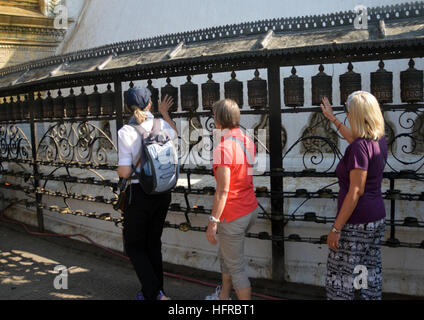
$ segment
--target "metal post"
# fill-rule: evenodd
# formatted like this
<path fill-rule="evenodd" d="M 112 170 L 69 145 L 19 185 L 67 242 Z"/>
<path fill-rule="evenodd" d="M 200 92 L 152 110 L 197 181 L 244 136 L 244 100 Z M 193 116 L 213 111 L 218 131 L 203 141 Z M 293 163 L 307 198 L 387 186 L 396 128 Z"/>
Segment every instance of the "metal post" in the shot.
<path fill-rule="evenodd" d="M 36 207 L 38 226 L 39 232 L 44 232 L 44 223 L 42 203 L 42 194 L 38 192 L 39 184 L 38 174 L 39 174 L 38 166 L 37 161 L 37 141 L 36 137 L 37 131 L 36 125 L 34 120 L 35 116 L 34 92 L 30 92 L 28 95 L 30 108 L 30 119 L 31 141 L 32 149 L 33 169 L 34 183 L 36 202 Z"/>
<path fill-rule="evenodd" d="M 391 222 L 390 231 L 390 239 L 395 239 L 395 208 L 396 202 L 393 196 L 391 200 L 390 211 L 390 224 Z M 394 178 L 390 178 L 390 190 L 393 191 L 395 186 L 395 182 Z"/>
<path fill-rule="evenodd" d="M 123 109 L 122 88 L 122 83 L 120 80 L 116 80 L 114 83 L 115 97 L 115 101 L 116 121 L 116 130 L 118 131 L 123 125 Z"/>
<path fill-rule="evenodd" d="M 279 239 L 272 241 L 272 279 L 278 281 L 284 281 L 284 241 L 283 208 L 284 201 L 282 192 L 283 188 L 283 180 L 282 173 L 283 169 L 282 160 L 282 143 L 281 134 L 282 130 L 281 117 L 281 99 L 280 76 L 280 68 L 278 59 L 271 59 L 267 69 L 269 98 L 269 134 L 270 140 L 269 144 L 270 148 L 270 167 L 271 173 L 270 177 L 271 195 L 272 236 Z"/>
<path fill-rule="evenodd" d="M 119 129 L 123 127 L 123 111 L 122 86 L 122 82 L 119 80 L 115 80 L 114 83 L 115 98 L 115 102 L 114 107 L 115 105 L 116 119 L 116 142 L 118 146 L 118 133 Z M 123 252 L 124 255 L 127 255 L 124 242 L 122 242 Z M 122 241 L 124 241 L 123 239 L 122 237 Z"/>

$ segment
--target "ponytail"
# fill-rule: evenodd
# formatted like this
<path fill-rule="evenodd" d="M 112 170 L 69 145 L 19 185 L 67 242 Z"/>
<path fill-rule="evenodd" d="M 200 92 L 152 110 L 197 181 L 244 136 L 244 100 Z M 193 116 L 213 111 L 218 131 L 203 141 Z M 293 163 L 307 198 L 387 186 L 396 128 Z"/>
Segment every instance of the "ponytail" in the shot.
<path fill-rule="evenodd" d="M 134 117 L 137 123 L 140 124 L 144 122 L 147 118 L 147 116 L 146 112 L 138 108 L 135 108 L 134 113 Z"/>

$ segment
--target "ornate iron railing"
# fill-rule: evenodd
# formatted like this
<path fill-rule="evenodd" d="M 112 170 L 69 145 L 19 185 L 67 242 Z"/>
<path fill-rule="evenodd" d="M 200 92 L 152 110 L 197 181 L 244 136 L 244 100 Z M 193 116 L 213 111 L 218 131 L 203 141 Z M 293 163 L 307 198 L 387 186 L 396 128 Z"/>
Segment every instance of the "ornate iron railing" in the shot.
<path fill-rule="evenodd" d="M 209 98 L 216 97 L 216 85 L 211 85 L 212 73 L 232 71 L 228 82 L 221 84 L 226 97 L 242 97 L 244 85 L 237 82 L 235 71 L 266 68 L 267 80 L 260 79 L 258 72 L 247 84 L 249 100 L 240 105 L 242 118 L 255 115 L 261 117 L 252 133 L 256 141 L 258 129 L 265 129 L 268 140 L 262 145 L 267 154 L 267 169 L 258 175 L 269 178 L 269 186 L 256 186 L 256 197 L 270 199 L 270 209 L 260 205 L 260 218 L 271 220 L 271 232 L 248 233 L 248 237 L 272 241 L 273 277 L 277 280 L 284 279 L 284 245 L 286 241 L 295 242 L 326 243 L 326 235 L 316 238 L 295 234 L 285 235 L 284 227 L 292 221 L 323 224 L 331 224 L 335 219 L 315 212 L 302 212 L 302 206 L 309 201 L 316 199 L 336 200 L 338 193 L 331 188 L 335 185 L 335 169 L 343 153 L 340 146 L 342 138 L 323 116 L 317 103 L 323 92 L 332 92 L 332 81 L 326 82 L 322 64 L 349 62 L 348 71 L 340 82 L 344 93 L 355 88 L 358 76 L 353 73 L 353 61 L 380 61 L 381 82 L 372 83 L 371 90 L 380 100 L 382 109 L 386 118 L 386 134 L 389 145 L 389 157 L 384 175 L 390 186 L 382 197 L 390 202 L 390 211 L 386 223 L 390 228 L 390 237 L 382 244 L 392 247 L 424 248 L 424 242 L 410 243 L 401 242 L 395 235 L 398 228 L 424 228 L 423 220 L 413 215 L 400 219 L 396 207 L 400 201 L 417 202 L 424 201 L 424 192 L 419 191 L 424 179 L 424 107 L 422 71 L 414 69 L 413 62 L 401 82 L 402 104 L 392 104 L 393 82 L 383 70 L 381 59 L 420 58 L 423 53 L 422 47 L 386 47 L 383 42 L 377 47 L 356 49 L 353 53 L 350 47 L 305 54 L 282 52 L 256 54 L 209 61 L 203 59 L 139 66 L 105 74 L 98 71 L 31 84 L 0 91 L 0 151 L 1 189 L 11 192 L 0 194 L 2 199 L 36 209 L 40 230 L 44 229 L 43 210 L 114 222 L 119 228 L 123 219 L 112 207 L 118 193 L 116 132 L 130 117 L 123 103 L 124 90 L 134 85 L 128 81 L 147 80 L 155 103 L 159 98 L 159 90 L 152 86 L 160 82 L 151 80 L 169 78 L 168 85 L 161 88 L 161 97 L 165 93 L 179 94 L 178 103 L 181 111 L 172 112 L 171 116 L 176 120 L 187 120 L 189 133 L 202 127 L 211 134 L 214 127 Z M 208 41 L 212 38 L 229 37 L 241 33 L 248 34 L 291 25 L 298 29 L 318 28 L 323 22 L 337 26 L 344 19 L 352 19 L 351 13 L 327 17 L 311 17 L 254 23 L 118 44 L 45 60 L 3 70 L 1 76 L 6 77 L 11 72 L 30 70 L 32 66 L 43 67 L 74 59 L 89 59 L 118 52 L 176 44 L 180 41 Z M 186 221 L 178 225 L 166 221 L 166 227 L 186 231 L 205 231 L 205 227 L 193 225 L 190 218 L 198 214 L 210 214 L 212 209 L 193 204 L 192 195 L 213 196 L 214 187 L 196 188 L 192 182 L 194 175 L 213 175 L 210 166 L 195 163 L 180 168 L 187 185 L 177 187 L 172 191 L 183 196 L 185 205 L 171 203 L 170 211 L 184 215 Z M 288 65 L 318 65 L 320 81 L 312 81 L 312 105 L 305 105 L 303 79 L 298 76 L 294 67 L 289 81 L 284 81 L 284 106 L 282 100 L 280 67 Z M 179 140 L 182 161 L 191 156 L 203 158 L 213 149 L 213 139 L 209 136 L 200 136 L 192 141 L 180 133 Z M 395 12 L 400 12 L 400 18 L 422 15 L 422 3 L 400 8 L 393 7 L 371 11 L 371 22 L 386 14 L 397 19 Z M 208 74 L 209 86 L 197 86 L 189 79 L 180 89 L 171 87 L 170 77 Z M 303 189 L 289 190 L 282 181 L 289 178 L 314 180 L 314 190 Z M 109 212 L 93 212 L 70 203 L 71 199 L 109 205 Z M 288 116 L 296 116 L 302 130 L 295 140 L 284 126 Z M 418 185 L 414 192 L 398 189 L 397 182 L 406 180 Z M 343 104 L 333 101 L 338 118 L 347 123 Z M 89 185 L 95 194 L 71 191 L 71 185 Z M 286 202 L 291 199 L 301 199 L 300 204 L 290 213 Z M 63 199 L 63 205 L 45 203 L 50 198 Z M 296 166 L 286 166 L 290 159 L 296 159 Z M 102 85 L 108 85 L 104 91 L 97 88 Z M 394 116 L 398 125 L 392 123 Z M 199 111 L 198 104 L 204 107 Z"/>

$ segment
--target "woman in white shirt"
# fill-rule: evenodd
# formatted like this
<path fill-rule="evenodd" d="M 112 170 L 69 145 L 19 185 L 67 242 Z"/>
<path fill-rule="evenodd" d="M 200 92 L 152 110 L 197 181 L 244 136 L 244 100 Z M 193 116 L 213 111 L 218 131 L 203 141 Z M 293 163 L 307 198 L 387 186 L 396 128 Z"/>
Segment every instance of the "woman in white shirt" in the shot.
<path fill-rule="evenodd" d="M 137 295 L 137 300 L 167 300 L 163 288 L 163 272 L 161 248 L 161 237 L 166 216 L 171 199 L 171 192 L 151 196 L 146 194 L 141 187 L 138 180 L 131 180 L 130 196 L 126 198 L 131 199 L 124 213 L 123 234 L 125 251 L 131 261 L 143 289 Z M 118 175 L 122 178 L 129 179 L 132 173 L 132 166 L 136 166 L 141 155 L 141 139 L 136 129 L 130 125 L 124 125 L 118 132 Z M 147 131 L 152 131 L 154 115 L 150 112 L 152 102 L 150 98 L 151 94 L 147 88 L 141 87 L 130 88 L 125 96 L 125 104 L 135 112 L 129 124 L 141 125 Z M 173 139 L 177 136 L 177 127 L 170 117 L 168 111 L 174 102 L 171 97 L 166 96 L 158 108 L 163 118 L 160 120 L 162 129 Z M 140 172 L 140 165 L 135 170 Z"/>

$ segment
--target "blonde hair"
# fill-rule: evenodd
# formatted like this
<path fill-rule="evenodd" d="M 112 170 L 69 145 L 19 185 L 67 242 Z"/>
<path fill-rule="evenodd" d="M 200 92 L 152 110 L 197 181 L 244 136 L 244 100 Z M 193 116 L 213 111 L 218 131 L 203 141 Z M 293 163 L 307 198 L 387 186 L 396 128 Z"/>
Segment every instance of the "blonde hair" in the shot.
<path fill-rule="evenodd" d="M 146 111 L 143 111 L 151 105 L 151 101 L 150 99 L 149 103 L 144 110 L 135 105 L 130 106 L 129 108 L 133 111 L 133 115 L 137 123 L 140 124 L 144 122 L 148 117 Z"/>
<path fill-rule="evenodd" d="M 213 112 L 215 120 L 221 125 L 223 129 L 231 129 L 239 127 L 240 123 L 240 108 L 234 100 L 228 99 L 224 99 L 214 103 L 212 107 Z"/>
<path fill-rule="evenodd" d="M 143 123 L 147 118 L 148 117 L 146 112 L 137 107 L 136 107 L 133 114 L 135 119 L 139 125 L 140 124 Z"/>
<path fill-rule="evenodd" d="M 350 95 L 347 101 L 347 107 L 350 119 L 349 120 L 354 138 L 360 138 L 378 140 L 385 134 L 385 129 L 384 120 L 378 101 L 371 93 L 363 91 L 357 91 Z"/>

